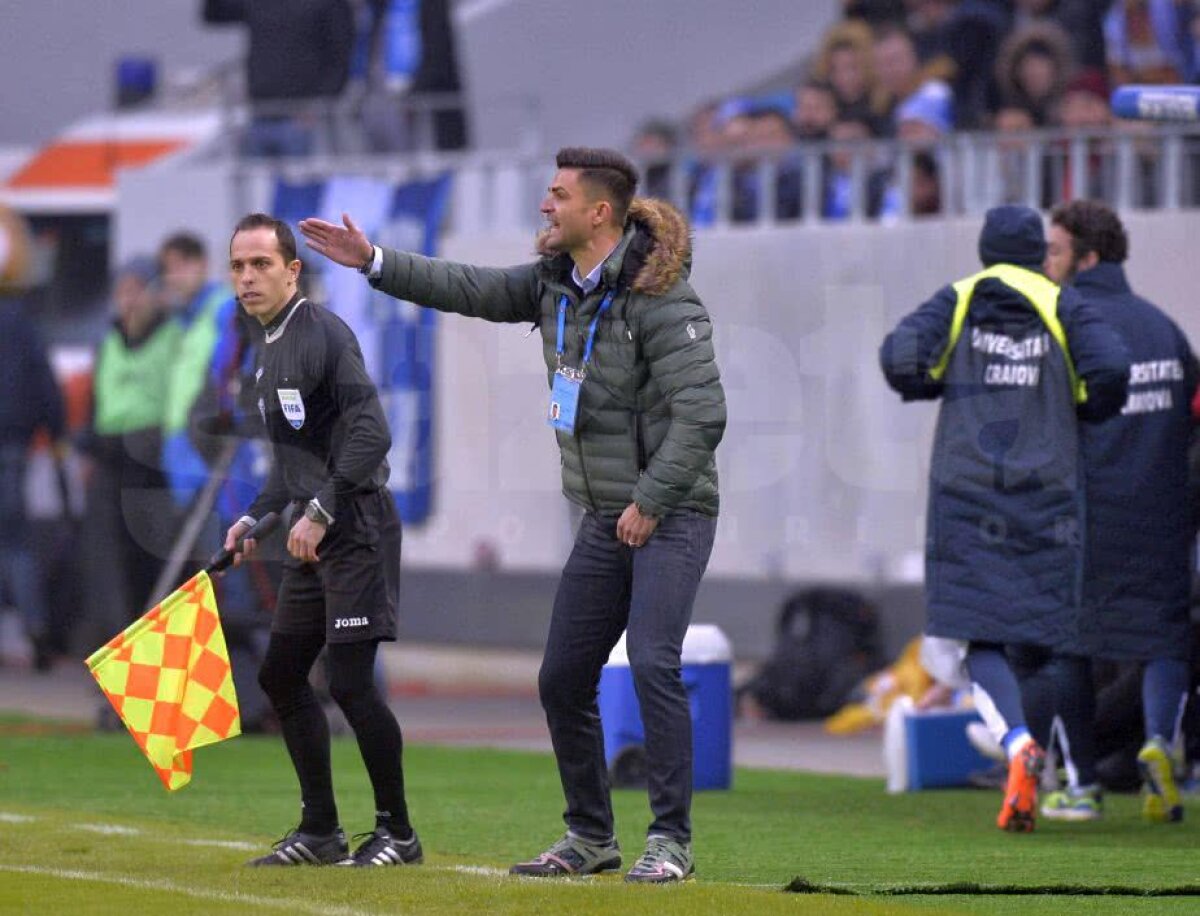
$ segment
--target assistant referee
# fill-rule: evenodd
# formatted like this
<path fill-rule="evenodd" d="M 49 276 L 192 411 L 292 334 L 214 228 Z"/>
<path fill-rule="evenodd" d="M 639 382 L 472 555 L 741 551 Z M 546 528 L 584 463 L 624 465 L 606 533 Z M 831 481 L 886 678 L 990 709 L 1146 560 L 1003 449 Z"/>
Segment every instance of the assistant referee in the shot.
<path fill-rule="evenodd" d="M 235 228 L 230 245 L 230 276 L 242 308 L 261 323 L 265 336 L 256 373 L 257 404 L 274 451 L 273 471 L 259 497 L 225 536 L 228 549 L 265 513 L 293 508 L 283 575 L 268 648 L 258 679 L 275 711 L 302 790 L 301 824 L 275 844 L 272 852 L 247 864 L 256 866 L 342 864 L 363 866 L 421 863 L 423 851 L 409 820 L 404 791 L 401 728 L 373 683 L 378 642 L 395 639 L 401 532 L 394 504 L 386 486 L 391 438 L 375 386 L 367 375 L 357 338 L 341 318 L 298 295 L 297 281 L 301 268 L 293 233 L 286 224 L 264 213 L 245 216 Z M 307 678 L 322 648 L 328 645 L 330 691 L 352 728 L 373 787 L 376 807 L 376 826 L 352 855 L 339 821 L 332 785 L 329 725 Z M 246 541 L 238 561 L 254 552 L 254 541 Z"/>

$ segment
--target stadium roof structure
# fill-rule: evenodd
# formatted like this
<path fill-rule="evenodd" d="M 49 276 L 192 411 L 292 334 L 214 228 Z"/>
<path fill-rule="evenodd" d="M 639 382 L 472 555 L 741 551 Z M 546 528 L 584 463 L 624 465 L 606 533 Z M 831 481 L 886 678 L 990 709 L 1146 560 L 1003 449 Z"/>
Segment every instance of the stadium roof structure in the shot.
<path fill-rule="evenodd" d="M 219 136 L 221 127 L 220 113 L 214 110 L 181 113 L 150 111 L 98 114 L 79 121 L 17 165 L 0 184 L 0 202 L 22 212 L 109 212 L 116 203 L 117 172 L 121 169 L 142 168 L 189 152 Z"/>

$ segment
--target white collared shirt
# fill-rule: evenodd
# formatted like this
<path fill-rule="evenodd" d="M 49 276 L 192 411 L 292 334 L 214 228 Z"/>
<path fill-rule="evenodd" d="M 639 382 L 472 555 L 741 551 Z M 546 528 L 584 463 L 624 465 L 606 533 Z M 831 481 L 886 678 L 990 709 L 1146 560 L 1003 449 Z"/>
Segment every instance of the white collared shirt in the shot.
<path fill-rule="evenodd" d="M 577 266 L 573 266 L 571 278 L 574 283 L 582 290 L 585 296 L 591 293 L 599 284 L 604 263 L 602 259 L 589 273 L 586 277 L 581 277 Z"/>
<path fill-rule="evenodd" d="M 577 265 L 573 265 L 571 279 L 583 292 L 586 297 L 599 285 L 604 265 L 617 246 L 614 246 L 596 265 L 585 278 L 580 276 Z"/>

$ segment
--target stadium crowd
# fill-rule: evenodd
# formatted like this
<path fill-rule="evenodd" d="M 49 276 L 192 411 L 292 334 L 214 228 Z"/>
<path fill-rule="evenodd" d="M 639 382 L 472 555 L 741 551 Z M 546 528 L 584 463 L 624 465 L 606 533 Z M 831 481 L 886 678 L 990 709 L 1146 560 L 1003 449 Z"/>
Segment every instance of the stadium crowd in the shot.
<path fill-rule="evenodd" d="M 710 100 L 679 120 L 665 119 L 644 123 L 632 140 L 632 151 L 647 167 L 648 192 L 685 201 L 695 225 L 710 225 L 718 218 L 719 163 L 730 163 L 729 219 L 739 224 L 760 218 L 761 160 L 772 159 L 776 168 L 774 214 L 780 220 L 797 219 L 804 211 L 803 150 L 826 140 L 836 145 L 822 147 L 819 214 L 825 220 L 847 219 L 853 211 L 854 149 L 865 141 L 901 140 L 911 152 L 911 182 L 900 181 L 896 156 L 872 147 L 866 161 L 864 215 L 887 220 L 907 210 L 917 216 L 942 213 L 938 144 L 957 131 L 992 131 L 1021 134 L 1040 129 L 1093 132 L 1114 128 L 1135 131 L 1141 126 L 1115 122 L 1107 102 L 1112 89 L 1125 83 L 1184 84 L 1200 80 L 1200 3 L 1188 0 L 845 0 L 844 18 L 828 28 L 811 58 L 783 84 Z M 1104 196 L 1103 144 L 1098 139 L 1089 145 L 1085 176 L 1072 175 L 1063 147 L 1046 152 L 1041 204 L 1046 207 L 1080 196 Z M 680 154 L 690 158 L 681 188 L 673 193 L 670 161 Z M 1024 148 L 1016 137 L 1004 147 L 1014 160 Z"/>

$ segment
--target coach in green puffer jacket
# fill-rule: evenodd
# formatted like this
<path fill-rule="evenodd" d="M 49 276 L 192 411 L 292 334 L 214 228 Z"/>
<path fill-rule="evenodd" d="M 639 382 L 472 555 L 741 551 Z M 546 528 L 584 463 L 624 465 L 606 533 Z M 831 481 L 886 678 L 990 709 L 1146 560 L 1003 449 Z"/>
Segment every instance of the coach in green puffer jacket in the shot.
<path fill-rule="evenodd" d="M 596 696 L 600 670 L 623 629 L 645 728 L 649 794 L 654 816 L 645 849 L 626 880 L 657 883 L 680 880 L 693 872 L 691 845 L 692 738 L 689 705 L 680 675 L 680 651 L 697 589 L 711 551 L 719 505 L 714 453 L 725 428 L 725 401 L 714 356 L 709 316 L 687 281 L 691 246 L 685 219 L 665 202 L 634 198 L 637 173 L 623 156 L 608 150 L 564 149 L 557 155 L 558 170 L 540 207 L 547 225 L 538 238 L 539 261 L 510 269 L 482 268 L 373 247 L 347 216 L 342 227 L 311 218 L 299 224 L 311 247 L 341 264 L 358 267 L 379 290 L 420 305 L 499 322 L 534 322 L 540 329 L 552 393 L 547 414 L 555 426 L 562 457 L 564 494 L 586 510 L 556 597 L 539 683 L 567 801 L 567 834 L 539 856 L 513 867 L 516 874 L 549 876 L 598 872 L 619 867 Z"/>
<path fill-rule="evenodd" d="M 586 294 L 572 282 L 573 258 L 547 248 L 547 230 L 538 237 L 540 261 L 507 269 L 482 268 L 383 249 L 380 276 L 372 284 L 387 294 L 447 311 L 498 322 L 537 322 L 550 381 L 556 371 L 557 306 L 566 296 L 565 348 L 571 364 L 578 366 L 589 326 L 608 290 L 616 291 L 610 308 L 598 325 L 574 436 L 558 430 L 565 496 L 589 510 L 620 514 L 632 501 L 656 517 L 677 509 L 690 509 L 712 516 L 718 515 L 718 491 L 714 452 L 725 425 L 725 403 L 711 344 L 712 330 L 708 315 L 686 278 L 690 268 L 690 241 L 684 216 L 667 203 L 645 198 L 633 200 L 621 241 L 602 263 L 599 285 Z"/>

